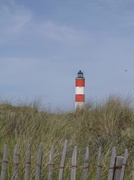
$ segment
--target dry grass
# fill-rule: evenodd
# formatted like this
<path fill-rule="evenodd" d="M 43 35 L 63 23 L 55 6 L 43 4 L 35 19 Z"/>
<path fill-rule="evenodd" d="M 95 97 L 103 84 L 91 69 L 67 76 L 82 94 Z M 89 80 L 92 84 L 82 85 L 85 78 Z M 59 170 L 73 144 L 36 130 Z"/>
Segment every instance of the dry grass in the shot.
<path fill-rule="evenodd" d="M 44 163 L 48 162 L 49 150 L 53 143 L 55 147 L 55 161 L 58 167 L 60 161 L 63 144 L 64 140 L 68 138 L 69 145 L 68 149 L 67 166 L 70 167 L 70 158 L 74 145 L 77 145 L 79 150 L 78 153 L 78 162 L 80 166 L 82 165 L 85 151 L 85 147 L 88 145 L 90 149 L 90 156 L 91 154 L 90 163 L 91 166 L 96 166 L 97 155 L 99 146 L 102 146 L 103 150 L 103 165 L 104 167 L 102 176 L 104 180 L 106 177 L 106 171 L 109 164 L 109 160 L 112 147 L 116 145 L 118 154 L 120 155 L 124 153 L 125 148 L 128 148 L 130 154 L 133 153 L 134 147 L 134 113 L 133 108 L 129 99 L 124 99 L 118 96 L 111 96 L 106 101 L 101 104 L 94 106 L 90 104 L 85 107 L 84 109 L 69 113 L 59 113 L 57 114 L 46 111 L 38 111 L 38 106 L 34 101 L 34 105 L 27 106 L 26 104 L 21 106 L 12 106 L 11 103 L 5 103 L 1 102 L 0 109 L 0 157 L 2 158 L 3 145 L 7 144 L 9 149 L 10 161 L 12 161 L 13 147 L 14 149 L 15 144 L 18 144 L 20 149 L 20 161 L 24 166 L 25 158 L 25 150 L 27 145 L 31 143 L 32 153 L 32 163 L 34 168 L 36 163 L 37 151 L 39 143 L 42 143 L 44 150 Z M 94 179 L 95 173 L 95 169 L 91 169 L 89 175 L 90 178 Z M 11 167 L 8 170 L 8 179 L 10 179 L 11 173 Z M 69 168 L 67 168 L 65 172 L 66 178 L 69 173 Z M 127 172 L 128 179 L 130 178 L 132 173 Z M 42 174 L 46 174 L 46 170 L 44 169 Z M 23 180 L 21 173 L 23 174 L 23 167 L 20 175 Z M 58 175 L 55 171 L 55 177 Z M 80 169 L 78 172 L 78 178 L 79 176 Z M 32 171 L 33 175 L 34 177 L 34 171 Z"/>

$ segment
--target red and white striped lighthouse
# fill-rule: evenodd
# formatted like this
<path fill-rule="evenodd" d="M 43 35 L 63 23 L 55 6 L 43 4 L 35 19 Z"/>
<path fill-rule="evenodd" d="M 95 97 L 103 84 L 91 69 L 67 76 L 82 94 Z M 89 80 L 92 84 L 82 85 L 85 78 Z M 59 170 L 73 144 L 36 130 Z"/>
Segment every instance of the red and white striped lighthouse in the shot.
<path fill-rule="evenodd" d="M 77 74 L 77 76 L 75 80 L 75 109 L 79 108 L 83 108 L 85 103 L 85 79 L 82 71 L 80 70 Z"/>

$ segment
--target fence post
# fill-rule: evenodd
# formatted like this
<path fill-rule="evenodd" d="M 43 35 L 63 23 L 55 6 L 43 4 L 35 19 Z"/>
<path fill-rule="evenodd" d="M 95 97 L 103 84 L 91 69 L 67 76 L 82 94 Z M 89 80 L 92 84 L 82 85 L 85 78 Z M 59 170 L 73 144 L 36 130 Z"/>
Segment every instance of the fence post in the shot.
<path fill-rule="evenodd" d="M 101 147 L 99 148 L 98 159 L 97 169 L 96 176 L 96 180 L 100 180 L 101 178 L 102 162 L 102 148 Z"/>
<path fill-rule="evenodd" d="M 30 145 L 27 146 L 26 155 L 26 160 L 25 173 L 25 180 L 30 180 L 30 174 L 31 160 L 31 150 Z"/>
<path fill-rule="evenodd" d="M 71 180 L 75 180 L 76 178 L 76 166 L 77 168 L 76 164 L 77 152 L 77 146 L 75 146 L 73 151 L 72 160 L 72 165 L 71 176 Z"/>
<path fill-rule="evenodd" d="M 128 156 L 128 150 L 126 148 L 124 155 L 122 167 L 121 171 L 120 180 L 124 180 L 124 176 L 125 170 L 127 164 Z"/>
<path fill-rule="evenodd" d="M 52 145 L 50 152 L 50 156 L 49 165 L 48 176 L 48 180 L 52 180 L 52 176 L 54 163 L 54 147 Z"/>
<path fill-rule="evenodd" d="M 6 172 L 8 160 L 8 150 L 7 145 L 4 145 L 3 156 L 2 164 L 1 173 L 0 180 L 5 180 L 6 176 Z"/>
<path fill-rule="evenodd" d="M 41 143 L 39 146 L 38 154 L 36 167 L 36 171 L 35 180 L 40 180 L 41 174 L 42 161 L 43 153 L 43 148 Z"/>
<path fill-rule="evenodd" d="M 116 149 L 117 148 L 113 147 L 111 156 L 110 165 L 108 172 L 108 180 L 113 180 L 114 170 L 115 163 L 116 155 Z"/>
<path fill-rule="evenodd" d="M 88 169 L 89 167 L 88 168 L 89 164 L 89 149 L 90 148 L 86 147 L 86 151 L 84 160 L 84 164 L 82 176 L 82 180 L 86 180 L 87 178 Z"/>
<path fill-rule="evenodd" d="M 65 140 L 64 146 L 63 150 L 62 157 L 60 165 L 59 174 L 59 180 L 62 180 L 63 176 L 64 169 L 66 156 L 67 148 L 67 140 Z"/>
<path fill-rule="evenodd" d="M 132 164 L 133 162 L 132 173 L 132 180 L 134 180 L 134 155 L 133 157 L 133 161 Z"/>
<path fill-rule="evenodd" d="M 14 169 L 13 173 L 12 180 L 18 180 L 18 173 L 19 167 L 18 169 L 19 162 L 18 158 L 19 154 L 18 145 L 16 144 L 14 151 Z"/>
<path fill-rule="evenodd" d="M 116 159 L 116 161 L 114 169 L 114 176 L 113 180 L 120 180 L 121 170 L 123 162 L 123 156 L 117 156 Z"/>

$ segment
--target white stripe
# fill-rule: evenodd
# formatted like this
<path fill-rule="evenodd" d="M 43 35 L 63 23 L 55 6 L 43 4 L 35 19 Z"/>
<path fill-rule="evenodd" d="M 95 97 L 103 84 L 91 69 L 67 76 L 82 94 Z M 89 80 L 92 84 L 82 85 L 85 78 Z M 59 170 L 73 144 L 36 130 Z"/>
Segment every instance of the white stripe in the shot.
<path fill-rule="evenodd" d="M 75 102 L 75 110 L 78 108 L 83 108 L 85 103 L 83 102 Z"/>
<path fill-rule="evenodd" d="M 76 87 L 75 92 L 76 90 L 76 94 L 84 94 L 84 87 Z"/>

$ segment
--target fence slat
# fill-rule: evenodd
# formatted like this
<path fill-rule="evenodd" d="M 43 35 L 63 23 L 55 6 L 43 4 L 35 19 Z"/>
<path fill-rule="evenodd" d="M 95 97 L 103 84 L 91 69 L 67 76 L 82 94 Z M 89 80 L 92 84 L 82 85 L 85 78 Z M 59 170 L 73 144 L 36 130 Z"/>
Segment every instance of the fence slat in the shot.
<path fill-rule="evenodd" d="M 132 180 L 134 180 L 134 155 L 133 157 L 133 161 L 132 164 L 133 162 L 132 174 Z"/>
<path fill-rule="evenodd" d="M 6 172 L 8 160 L 8 150 L 7 145 L 4 145 L 3 156 L 2 164 L 1 173 L 0 180 L 5 180 L 6 176 Z"/>
<path fill-rule="evenodd" d="M 128 156 L 128 150 L 126 148 L 124 155 L 122 167 L 121 171 L 120 180 L 124 180 L 124 176 L 125 170 L 127 164 Z"/>
<path fill-rule="evenodd" d="M 97 169 L 96 176 L 96 180 L 100 180 L 101 178 L 102 162 L 102 148 L 100 146 L 98 154 L 98 160 Z"/>
<path fill-rule="evenodd" d="M 116 155 L 116 149 L 117 148 L 113 147 L 111 155 L 110 164 L 110 166 L 108 172 L 108 180 L 113 180 L 114 170 L 115 163 Z"/>
<path fill-rule="evenodd" d="M 30 180 L 30 175 L 31 161 L 31 150 L 30 145 L 27 146 L 26 155 L 26 161 L 25 170 L 25 174 L 24 179 L 26 180 Z"/>
<path fill-rule="evenodd" d="M 52 145 L 50 152 L 50 156 L 49 165 L 48 176 L 48 180 L 52 180 L 52 176 L 54 163 L 54 147 Z"/>
<path fill-rule="evenodd" d="M 76 167 L 77 163 L 76 165 L 77 161 L 76 163 L 77 155 L 77 146 L 75 146 L 73 151 L 72 160 L 72 165 L 71 169 L 72 167 L 71 172 L 71 180 L 75 180 L 76 178 Z"/>
<path fill-rule="evenodd" d="M 62 157 L 60 165 L 59 174 L 59 178 L 57 179 L 62 180 L 63 176 L 64 168 L 65 166 L 65 162 L 67 150 L 67 140 L 65 140 L 64 145 L 63 152 L 62 153 Z"/>
<path fill-rule="evenodd" d="M 82 175 L 82 180 L 86 180 L 87 179 L 87 175 L 89 166 L 89 149 L 90 148 L 86 147 L 86 151 L 84 161 L 84 163 Z"/>
<path fill-rule="evenodd" d="M 43 150 L 42 144 L 39 145 L 38 154 L 36 167 L 36 171 L 35 180 L 40 180 L 41 176 L 41 170 L 42 164 Z"/>
<path fill-rule="evenodd" d="M 114 169 L 114 178 L 112 179 L 116 180 L 119 180 L 120 178 L 122 165 L 123 163 L 123 156 L 117 156 L 116 159 L 116 161 Z"/>
<path fill-rule="evenodd" d="M 14 158 L 13 156 L 14 162 L 14 168 L 13 173 L 12 180 L 18 180 L 18 174 L 19 166 L 18 168 L 19 162 L 18 158 L 19 154 L 18 145 L 16 144 L 14 151 Z"/>

